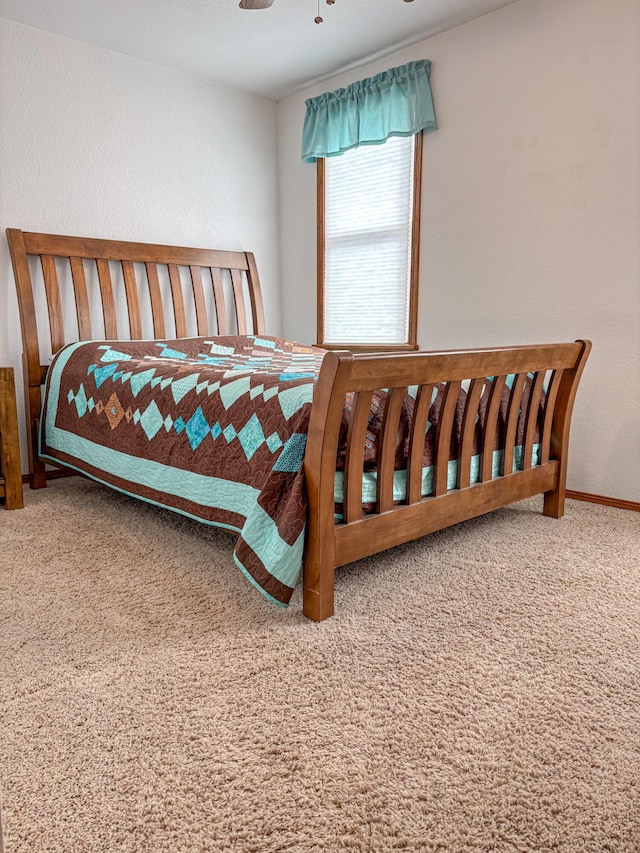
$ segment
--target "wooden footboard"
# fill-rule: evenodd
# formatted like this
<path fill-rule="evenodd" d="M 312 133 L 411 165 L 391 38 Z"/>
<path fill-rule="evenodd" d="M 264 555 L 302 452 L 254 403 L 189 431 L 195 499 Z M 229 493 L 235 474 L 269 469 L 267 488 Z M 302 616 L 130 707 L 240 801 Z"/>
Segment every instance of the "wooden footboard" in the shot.
<path fill-rule="evenodd" d="M 309 506 L 304 571 L 303 607 L 305 615 L 319 622 L 334 613 L 334 568 L 525 498 L 544 493 L 544 514 L 558 518 L 564 510 L 570 420 L 576 391 L 591 345 L 589 340 L 563 344 L 405 355 L 356 356 L 345 352 L 326 355 L 314 397 L 305 461 L 305 477 Z M 362 480 L 365 440 L 372 391 L 388 389 L 378 452 L 375 511 L 363 515 Z M 402 402 L 409 386 L 418 386 L 410 431 L 405 498 L 399 502 L 393 498 L 396 437 Z M 432 493 L 424 498 L 422 491 L 424 441 L 433 389 L 439 383 L 446 383 L 434 445 Z M 337 448 L 346 394 L 355 394 L 348 434 L 345 464 L 343 518 L 337 523 L 334 517 L 334 495 Z M 462 382 L 467 389 L 454 488 L 448 483 L 451 439 L 455 410 Z M 501 401 L 507 377 L 511 377 L 505 433 L 505 445 L 499 472 L 495 473 L 494 444 Z M 487 410 L 476 460 L 477 474 L 472 483 L 472 450 L 480 397 L 488 392 Z M 524 438 L 518 450 L 515 443 L 526 375 L 533 376 L 524 417 Z M 541 399 L 544 413 L 542 427 L 537 423 Z M 521 467 L 513 471 L 516 452 L 521 454 Z M 538 445 L 537 464 L 532 463 L 534 443 Z"/>

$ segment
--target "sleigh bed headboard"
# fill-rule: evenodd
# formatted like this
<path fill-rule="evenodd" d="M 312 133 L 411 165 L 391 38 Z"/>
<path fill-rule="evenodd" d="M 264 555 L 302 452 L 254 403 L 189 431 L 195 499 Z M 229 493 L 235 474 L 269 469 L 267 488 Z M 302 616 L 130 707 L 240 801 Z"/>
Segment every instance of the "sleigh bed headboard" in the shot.
<path fill-rule="evenodd" d="M 25 389 L 25 404 L 32 433 L 29 437 L 30 468 L 33 472 L 33 432 L 40 412 L 41 390 L 50 358 L 66 343 L 97 338 L 109 340 L 181 338 L 191 336 L 264 333 L 263 304 L 255 259 L 252 253 L 181 247 L 27 232 L 16 229 L 6 229 L 17 290 L 22 330 Z"/>

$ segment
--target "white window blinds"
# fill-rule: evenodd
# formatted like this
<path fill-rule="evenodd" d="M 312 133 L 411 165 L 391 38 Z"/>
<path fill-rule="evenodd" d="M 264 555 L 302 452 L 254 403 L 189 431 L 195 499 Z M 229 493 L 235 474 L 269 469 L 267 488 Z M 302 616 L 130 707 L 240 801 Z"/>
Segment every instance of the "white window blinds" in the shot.
<path fill-rule="evenodd" d="M 325 344 L 403 344 L 408 341 L 415 136 L 389 138 L 384 144 L 358 147 L 325 161 L 325 238 L 323 318 Z"/>

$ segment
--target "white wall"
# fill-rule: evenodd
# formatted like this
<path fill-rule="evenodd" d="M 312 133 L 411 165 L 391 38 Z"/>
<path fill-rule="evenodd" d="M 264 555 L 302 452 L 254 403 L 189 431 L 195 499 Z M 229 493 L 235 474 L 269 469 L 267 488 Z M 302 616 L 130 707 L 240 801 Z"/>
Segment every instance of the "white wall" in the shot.
<path fill-rule="evenodd" d="M 276 103 L 95 47 L 0 19 L 0 227 L 56 233 L 249 251 L 255 252 L 264 292 L 267 328 L 276 335 L 280 329 L 280 308 L 277 206 Z M 19 395 L 19 417 L 22 424 L 21 343 L 18 312 L 6 242 L 3 233 L 0 239 L 0 364 L 15 366 Z M 22 435 L 23 467 L 26 463 L 26 444 Z"/>
<path fill-rule="evenodd" d="M 640 502 L 640 148 L 640 4 L 635 0 L 525 0 L 280 102 L 278 106 L 283 329 L 286 336 L 313 342 L 315 335 L 315 167 L 300 163 L 300 141 L 305 99 L 422 56 L 433 60 L 432 79 L 439 130 L 425 138 L 419 325 L 419 343 L 426 349 L 545 342 L 591 337 L 594 347 L 577 399 L 572 430 L 569 488 Z"/>

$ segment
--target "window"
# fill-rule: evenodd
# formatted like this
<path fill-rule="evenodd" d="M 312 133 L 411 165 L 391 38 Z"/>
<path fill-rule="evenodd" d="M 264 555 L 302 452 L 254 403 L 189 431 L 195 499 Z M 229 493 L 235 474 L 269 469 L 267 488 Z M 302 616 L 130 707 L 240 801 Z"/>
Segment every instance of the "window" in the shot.
<path fill-rule="evenodd" d="M 355 147 L 339 156 L 318 160 L 318 343 L 326 347 L 371 350 L 417 349 L 417 305 L 422 137 L 422 132 L 409 136 L 391 136 L 384 144 Z"/>

